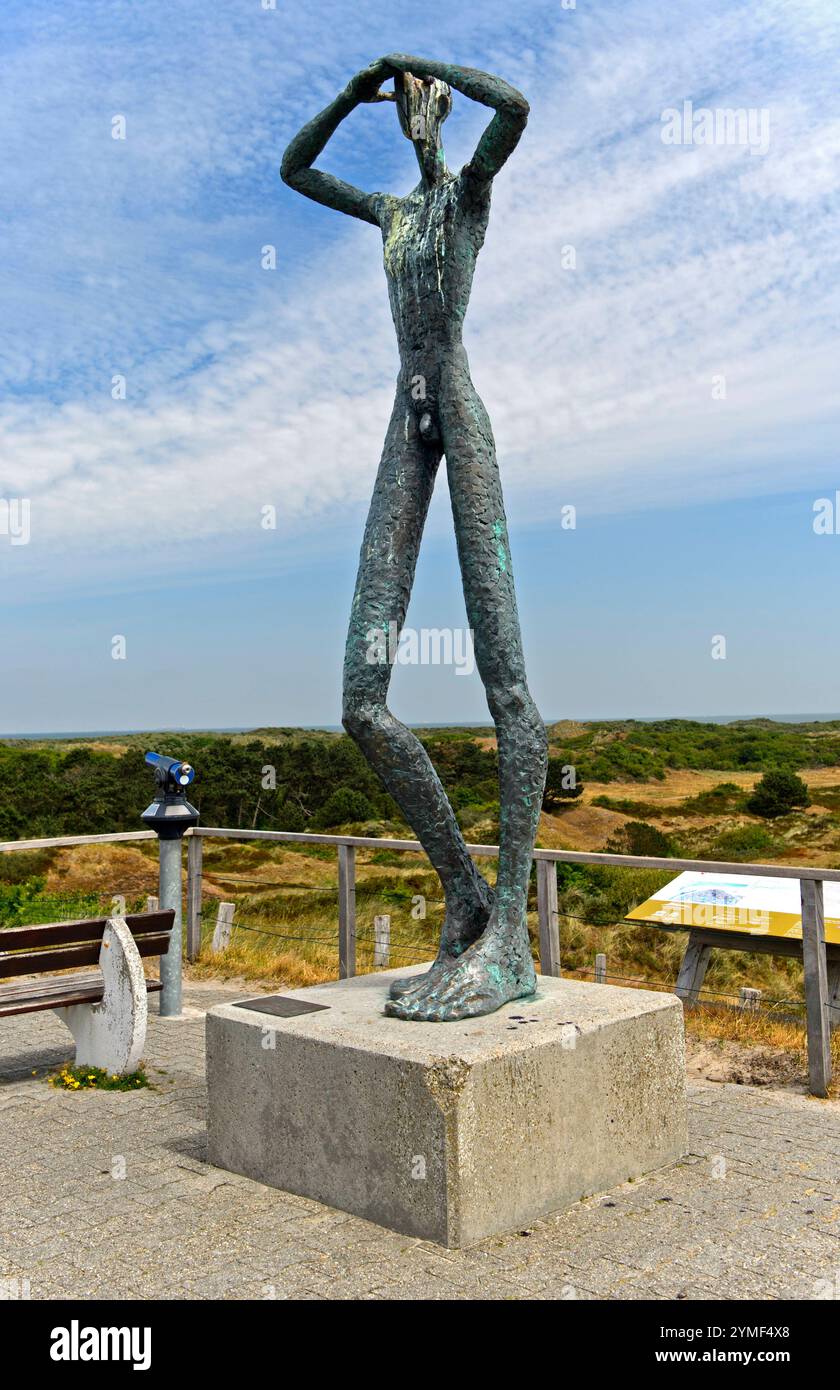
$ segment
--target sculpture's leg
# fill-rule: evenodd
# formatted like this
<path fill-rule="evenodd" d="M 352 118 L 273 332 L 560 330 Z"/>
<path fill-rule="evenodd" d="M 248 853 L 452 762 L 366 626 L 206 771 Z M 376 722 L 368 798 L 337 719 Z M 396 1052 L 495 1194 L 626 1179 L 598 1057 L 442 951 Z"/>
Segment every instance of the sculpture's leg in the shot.
<path fill-rule="evenodd" d="M 345 655 L 343 723 L 405 815 L 442 880 L 446 911 L 434 973 L 442 962 L 458 956 L 483 931 L 493 902 L 492 891 L 471 860 L 449 800 L 421 742 L 387 709 L 386 698 L 392 672 L 387 650 L 388 636 L 402 628 L 411 591 L 419 547 L 441 453 L 439 443 L 428 444 L 419 436 L 416 416 L 399 390 L 385 443 L 363 541 Z M 391 986 L 394 997 L 417 982 L 415 977 Z M 376 631 L 383 639 L 378 652 L 371 635 Z"/>
<path fill-rule="evenodd" d="M 500 849 L 495 906 L 482 937 L 434 978 L 387 1005 L 386 1012 L 401 1017 L 440 1022 L 493 1011 L 505 1002 L 534 992 L 536 981 L 527 929 L 527 891 L 547 765 L 546 729 L 527 688 L 503 502 L 491 428 L 484 408 L 465 372 L 446 396 L 440 411 L 454 520 L 468 616 L 474 635 L 476 658 L 497 732 L 500 784 Z"/>

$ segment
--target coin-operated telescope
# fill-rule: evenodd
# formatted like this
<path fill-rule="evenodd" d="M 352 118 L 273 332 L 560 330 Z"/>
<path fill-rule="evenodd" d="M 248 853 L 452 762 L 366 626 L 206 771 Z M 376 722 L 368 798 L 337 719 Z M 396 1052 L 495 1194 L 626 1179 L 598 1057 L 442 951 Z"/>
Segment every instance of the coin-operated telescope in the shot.
<path fill-rule="evenodd" d="M 156 794 L 154 800 L 141 817 L 144 823 L 156 832 L 161 840 L 180 839 L 187 829 L 198 823 L 199 813 L 186 798 L 185 789 L 194 780 L 195 771 L 188 763 L 153 752 L 146 752 L 144 761 L 155 768 Z"/>
<path fill-rule="evenodd" d="M 181 1017 L 182 979 L 182 864 L 181 841 L 186 831 L 198 824 L 199 813 L 187 799 L 185 790 L 195 778 L 194 769 L 186 762 L 150 751 L 145 754 L 145 762 L 154 768 L 156 788 L 154 800 L 141 816 L 142 822 L 157 834 L 159 841 L 159 904 L 161 909 L 172 909 L 175 913 L 167 952 L 160 959 L 161 989 L 160 998 L 160 1012 L 162 1016 Z"/>

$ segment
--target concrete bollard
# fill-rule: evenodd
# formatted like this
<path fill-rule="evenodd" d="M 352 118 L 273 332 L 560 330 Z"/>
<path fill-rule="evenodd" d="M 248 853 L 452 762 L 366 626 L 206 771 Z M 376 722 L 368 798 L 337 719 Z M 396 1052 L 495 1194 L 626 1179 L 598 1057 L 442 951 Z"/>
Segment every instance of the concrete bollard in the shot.
<path fill-rule="evenodd" d="M 390 953 L 390 939 L 391 919 L 389 914 L 374 916 L 374 949 L 373 962 L 374 966 L 388 966 Z"/>
<path fill-rule="evenodd" d="M 230 944 L 231 933 L 235 908 L 235 904 L 230 902 L 223 902 L 219 904 L 212 944 L 212 951 L 217 952 L 225 950 Z"/>

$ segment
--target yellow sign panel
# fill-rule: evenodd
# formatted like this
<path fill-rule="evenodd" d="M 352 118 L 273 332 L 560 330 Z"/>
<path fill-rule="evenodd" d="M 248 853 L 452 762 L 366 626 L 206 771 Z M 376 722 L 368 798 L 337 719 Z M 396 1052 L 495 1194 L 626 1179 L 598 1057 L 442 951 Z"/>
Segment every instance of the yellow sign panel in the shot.
<path fill-rule="evenodd" d="M 655 896 L 628 913 L 626 919 L 683 929 L 702 928 L 756 936 L 769 936 L 802 939 L 799 881 L 795 879 L 758 876 L 734 876 L 685 872 L 656 892 Z M 825 942 L 840 944 L 840 884 L 827 881 L 824 885 Z"/>

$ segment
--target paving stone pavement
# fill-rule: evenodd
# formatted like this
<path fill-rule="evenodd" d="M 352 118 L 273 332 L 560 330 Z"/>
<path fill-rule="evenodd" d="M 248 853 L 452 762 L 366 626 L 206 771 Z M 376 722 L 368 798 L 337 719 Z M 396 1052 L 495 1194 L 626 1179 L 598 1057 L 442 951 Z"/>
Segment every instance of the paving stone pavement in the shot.
<path fill-rule="evenodd" d="M 188 1015 L 184 1020 L 150 1019 L 146 1064 L 155 1089 L 133 1093 L 59 1092 L 45 1082 L 45 1074 L 73 1055 L 69 1035 L 51 1012 L 0 1020 L 0 1298 L 28 1291 L 30 1298 L 221 1299 L 803 1299 L 840 1297 L 840 1102 L 820 1102 L 792 1092 L 707 1083 L 690 1085 L 690 1152 L 680 1165 L 580 1202 L 524 1232 L 487 1241 L 468 1251 L 448 1251 L 209 1166 L 205 1161 L 204 1013 L 212 1004 L 244 995 L 237 986 L 192 984 L 184 989 Z"/>

